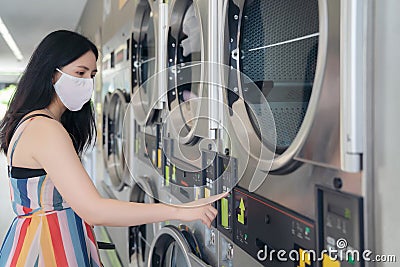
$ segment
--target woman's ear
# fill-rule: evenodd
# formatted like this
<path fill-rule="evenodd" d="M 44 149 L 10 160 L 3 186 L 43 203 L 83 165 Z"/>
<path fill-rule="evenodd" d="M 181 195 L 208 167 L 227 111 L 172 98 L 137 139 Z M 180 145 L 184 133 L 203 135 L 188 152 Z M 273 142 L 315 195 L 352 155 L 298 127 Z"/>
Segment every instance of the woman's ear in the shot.
<path fill-rule="evenodd" d="M 52 78 L 52 83 L 53 85 L 57 82 L 61 75 L 58 71 L 55 70 L 53 73 Z"/>

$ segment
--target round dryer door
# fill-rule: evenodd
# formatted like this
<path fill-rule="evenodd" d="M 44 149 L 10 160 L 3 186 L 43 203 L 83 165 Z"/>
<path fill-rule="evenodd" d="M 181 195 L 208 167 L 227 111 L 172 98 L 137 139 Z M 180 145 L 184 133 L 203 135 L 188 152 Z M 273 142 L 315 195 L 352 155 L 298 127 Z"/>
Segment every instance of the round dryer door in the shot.
<path fill-rule="evenodd" d="M 130 266 L 147 266 L 147 262 L 150 248 L 149 243 L 150 245 L 156 235 L 161 228 L 160 223 L 155 223 L 153 224 L 149 224 L 129 227 L 129 250 Z M 156 203 L 157 201 L 150 195 L 145 192 L 154 192 L 152 188 L 149 183 L 150 179 L 143 177 L 136 180 L 136 183 L 133 187 L 131 197 L 131 202 L 142 203 Z"/>
<path fill-rule="evenodd" d="M 230 78 L 230 87 L 239 89 L 237 95 L 229 90 L 227 100 L 230 107 L 252 126 L 247 130 L 251 141 L 255 143 L 252 147 L 262 147 L 276 153 L 273 160 L 269 159 L 269 163 L 258 165 L 262 167 L 269 168 L 277 173 L 283 173 L 290 172 L 299 165 L 292 159 L 302 146 L 311 124 L 316 102 L 319 94 L 319 86 L 321 78 L 316 76 L 317 60 L 319 65 L 319 44 L 320 36 L 318 0 L 269 1 L 259 0 L 230 0 L 226 12 L 226 30 L 229 37 L 226 41 L 225 54 L 226 63 L 242 74 Z M 240 97 L 244 101 L 237 101 Z M 275 126 L 275 131 L 271 130 Z"/>
<path fill-rule="evenodd" d="M 169 266 L 180 267 L 209 266 L 201 260 L 202 256 L 196 239 L 189 229 L 185 226 L 176 227 L 171 225 L 167 225 L 161 229 L 151 246 L 149 257 L 149 266 L 156 267 L 165 267 Z"/>
<path fill-rule="evenodd" d="M 108 126 L 108 131 L 109 149 L 110 153 L 107 166 L 112 186 L 118 190 L 121 190 L 125 184 L 125 178 L 128 174 L 127 162 L 126 157 L 128 152 L 128 146 L 126 140 L 122 140 L 128 136 L 127 132 L 128 127 L 124 127 L 124 122 L 126 111 L 128 106 L 126 93 L 117 88 L 111 96 L 109 105 Z"/>
<path fill-rule="evenodd" d="M 151 0 L 141 0 L 137 7 L 133 27 L 131 52 L 132 56 L 131 65 L 132 75 L 131 83 L 132 81 L 132 102 L 136 119 L 141 126 L 152 122 L 155 112 L 154 106 L 157 100 L 157 84 L 155 83 L 155 79 L 148 79 L 156 73 L 156 22 L 154 16 Z"/>
<path fill-rule="evenodd" d="M 105 166 L 107 166 L 108 160 L 110 154 L 108 141 L 108 123 L 109 101 L 110 101 L 111 93 L 108 92 L 105 96 L 104 99 L 102 111 L 102 152 Z"/>
<path fill-rule="evenodd" d="M 169 119 L 172 123 L 176 133 L 179 135 L 179 140 L 183 143 L 190 143 L 195 142 L 197 138 L 194 133 L 200 108 L 198 99 L 202 96 L 202 87 L 199 81 L 202 74 L 198 67 L 193 69 L 193 65 L 199 65 L 204 58 L 202 47 L 202 33 L 200 16 L 196 4 L 191 0 L 180 0 L 178 1 L 173 1 L 170 6 L 170 13 L 167 56 L 168 60 L 168 90 L 167 95 L 168 101 Z"/>

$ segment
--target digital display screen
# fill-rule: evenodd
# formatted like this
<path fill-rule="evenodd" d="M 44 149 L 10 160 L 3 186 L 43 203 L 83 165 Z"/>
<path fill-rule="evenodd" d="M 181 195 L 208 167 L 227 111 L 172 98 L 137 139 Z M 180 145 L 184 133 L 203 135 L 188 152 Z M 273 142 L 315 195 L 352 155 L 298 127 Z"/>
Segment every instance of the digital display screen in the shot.
<path fill-rule="evenodd" d="M 342 206 L 331 204 L 333 203 L 329 203 L 328 206 L 328 212 L 332 213 L 343 218 L 351 220 L 351 209 Z"/>

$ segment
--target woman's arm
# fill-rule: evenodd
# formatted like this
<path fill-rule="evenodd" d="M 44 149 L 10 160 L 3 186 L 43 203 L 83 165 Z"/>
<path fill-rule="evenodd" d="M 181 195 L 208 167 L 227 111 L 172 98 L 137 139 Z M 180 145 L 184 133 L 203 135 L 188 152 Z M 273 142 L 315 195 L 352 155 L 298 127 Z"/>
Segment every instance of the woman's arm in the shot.
<path fill-rule="evenodd" d="M 61 124 L 55 121 L 46 119 L 39 119 L 32 121 L 27 133 L 34 143 L 32 156 L 45 170 L 59 192 L 75 212 L 88 223 L 93 225 L 124 226 L 137 225 L 169 220 L 178 220 L 187 221 L 200 220 L 209 227 L 217 212 L 211 205 L 207 204 L 198 207 L 186 207 L 172 206 L 164 204 L 151 204 L 127 202 L 111 199 L 102 198 L 95 187 L 92 181 L 83 167 L 75 151 L 71 140 L 68 134 Z M 198 202 L 190 203 L 194 206 L 197 203 L 204 203 L 204 199 Z M 214 202 L 217 198 L 218 197 L 214 197 Z"/>

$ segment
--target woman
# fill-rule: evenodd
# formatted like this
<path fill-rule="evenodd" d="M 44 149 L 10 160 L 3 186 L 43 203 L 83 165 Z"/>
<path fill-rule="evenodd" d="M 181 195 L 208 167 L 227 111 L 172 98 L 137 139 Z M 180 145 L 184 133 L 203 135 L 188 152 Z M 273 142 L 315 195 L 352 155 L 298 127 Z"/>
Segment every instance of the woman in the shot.
<path fill-rule="evenodd" d="M 91 143 L 96 134 L 93 108 L 90 101 L 93 90 L 93 78 L 97 72 L 96 67 L 98 52 L 94 44 L 84 37 L 76 33 L 62 30 L 51 33 L 41 42 L 33 54 L 14 95 L 4 118 L 0 126 L 1 148 L 7 155 L 9 166 L 9 173 L 12 205 L 17 217 L 13 222 L 6 236 L 0 251 L 0 266 L 101 266 L 96 244 L 91 225 L 124 226 L 137 225 L 169 220 L 193 221 L 199 219 L 209 227 L 218 212 L 209 204 L 200 206 L 204 199 L 197 202 L 191 208 L 161 204 L 148 204 L 127 202 L 102 198 L 99 194 L 78 158 Z"/>

